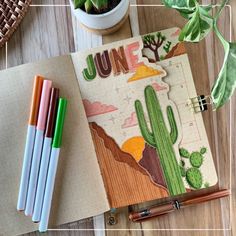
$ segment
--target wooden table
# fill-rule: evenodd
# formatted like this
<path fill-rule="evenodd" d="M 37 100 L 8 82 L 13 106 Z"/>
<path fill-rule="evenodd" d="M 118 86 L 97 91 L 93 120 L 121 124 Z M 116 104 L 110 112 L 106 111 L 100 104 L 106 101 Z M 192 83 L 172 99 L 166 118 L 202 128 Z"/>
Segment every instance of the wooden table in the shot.
<path fill-rule="evenodd" d="M 219 187 L 224 188 L 230 188 L 230 169 L 232 172 L 232 213 L 230 216 L 230 203 L 229 199 L 217 200 L 206 204 L 202 204 L 195 207 L 191 207 L 172 214 L 139 224 L 130 223 L 127 219 L 128 208 L 119 209 L 117 215 L 117 224 L 113 226 L 106 224 L 109 213 L 105 213 L 105 226 L 109 231 L 94 231 L 93 228 L 100 228 L 103 221 L 103 216 L 88 219 L 60 226 L 59 229 L 69 229 L 65 231 L 55 231 L 49 232 L 45 235 L 112 235 L 159 235 L 163 236 L 172 235 L 178 236 L 197 235 L 236 235 L 236 228 L 235 226 L 236 218 L 233 213 L 236 208 L 235 171 L 236 161 L 235 162 L 236 142 L 234 132 L 236 128 L 234 122 L 235 118 L 236 102 L 235 95 L 231 102 L 219 111 L 204 113 L 204 120 L 218 173 L 219 179 Z M 182 27 L 184 23 L 183 19 L 174 11 L 165 8 L 161 6 L 149 6 L 162 3 L 158 0 L 131 0 L 132 5 L 129 18 L 123 27 L 115 34 L 103 37 L 94 35 L 83 30 L 70 12 L 69 1 L 65 0 L 33 0 L 32 5 L 29 12 L 18 29 L 5 47 L 0 50 L 0 68 L 10 67 L 25 63 L 60 55 L 66 54 L 83 49 L 97 46 L 106 43 L 133 36 L 176 26 Z M 199 94 L 209 94 L 213 82 L 216 77 L 223 59 L 223 53 L 219 43 L 212 34 L 206 40 L 198 44 L 188 44 L 187 49 L 196 86 Z M 220 21 L 220 27 L 224 35 L 229 39 L 230 35 L 230 8 L 227 8 L 223 14 Z M 235 20 L 236 2 L 232 0 L 231 4 L 233 15 L 233 25 L 232 38 L 236 40 L 235 34 L 236 26 Z M 205 0 L 204 3 L 211 2 L 215 4 L 219 2 L 215 1 Z M 73 229 L 89 229 L 89 231 L 82 230 L 80 231 Z M 7 61 L 5 57 L 6 51 L 8 51 Z M 233 229 L 231 231 L 230 217 L 231 219 Z M 146 5 L 136 7 L 135 4 Z M 230 139 L 230 128 L 232 131 L 232 136 Z M 39 234 L 37 233 L 31 233 L 32 236 Z M 232 158 L 232 162 L 230 162 L 230 154 Z M 139 206 L 133 206 L 134 210 Z"/>

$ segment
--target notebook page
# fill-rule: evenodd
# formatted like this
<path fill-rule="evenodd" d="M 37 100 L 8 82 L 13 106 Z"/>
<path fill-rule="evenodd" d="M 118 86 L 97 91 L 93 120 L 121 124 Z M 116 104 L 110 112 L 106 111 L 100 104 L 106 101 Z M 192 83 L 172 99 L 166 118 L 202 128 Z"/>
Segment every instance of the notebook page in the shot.
<path fill-rule="evenodd" d="M 13 235 L 26 233 L 38 229 L 38 225 L 33 223 L 30 217 L 26 217 L 23 212 L 17 212 L 16 207 L 21 173 L 29 112 L 34 76 L 38 74 L 53 81 L 53 86 L 60 88 L 60 95 L 68 99 L 68 105 L 63 135 L 62 145 L 59 160 L 50 219 L 50 227 L 57 225 L 75 221 L 105 212 L 109 209 L 106 196 L 91 137 L 83 106 L 74 72 L 73 64 L 70 56 L 64 56 L 47 60 L 33 64 L 28 64 L 9 69 L 4 71 L 0 71 L 0 175 L 0 213 L 1 217 L 0 224 L 0 234 Z"/>
<path fill-rule="evenodd" d="M 110 206 L 115 208 L 185 193 L 212 186 L 217 183 L 217 177 L 201 114 L 194 115 L 187 109 L 186 104 L 189 97 L 196 96 L 195 88 L 186 52 L 182 44 L 178 42 L 179 29 L 174 28 L 154 33 L 154 38 L 150 37 L 146 40 L 152 43 L 155 39 L 156 47 L 150 46 L 151 50 L 147 50 L 145 37 L 137 37 L 105 45 L 91 50 L 72 54 L 73 61 L 85 109 L 94 143 Z M 153 50 L 159 46 L 159 50 L 154 55 Z"/>

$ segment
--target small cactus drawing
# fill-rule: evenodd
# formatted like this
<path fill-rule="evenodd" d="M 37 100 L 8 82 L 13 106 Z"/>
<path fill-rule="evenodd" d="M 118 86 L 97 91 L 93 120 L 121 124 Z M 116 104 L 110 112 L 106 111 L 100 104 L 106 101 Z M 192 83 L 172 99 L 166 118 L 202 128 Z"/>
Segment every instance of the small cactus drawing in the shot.
<path fill-rule="evenodd" d="M 169 132 L 165 123 L 161 107 L 155 91 L 150 85 L 145 88 L 145 97 L 147 109 L 151 125 L 152 130 L 150 131 L 144 114 L 143 107 L 140 101 L 138 100 L 135 101 L 135 107 L 139 125 L 141 133 L 147 143 L 155 148 L 158 154 L 164 174 L 168 189 L 171 196 L 181 194 L 186 192 L 181 173 L 173 146 L 176 142 L 178 137 L 178 132 L 176 123 L 173 111 L 171 106 L 168 106 L 166 110 L 167 116 L 171 129 L 171 131 Z"/>
<path fill-rule="evenodd" d="M 166 53 L 169 53 L 172 42 L 168 41 L 164 47 L 163 45 L 163 49 L 164 49 Z"/>
<path fill-rule="evenodd" d="M 202 187 L 203 181 L 202 175 L 199 169 L 194 167 L 193 167 L 189 169 L 188 169 L 186 173 L 186 179 L 189 185 L 195 189 L 200 189 Z"/>
<path fill-rule="evenodd" d="M 190 153 L 185 149 L 184 148 L 180 148 L 179 151 L 181 157 L 188 158 L 190 157 Z"/>
<path fill-rule="evenodd" d="M 193 167 L 200 168 L 203 162 L 203 157 L 201 153 L 199 152 L 193 152 L 190 157 L 190 162 Z"/>
<path fill-rule="evenodd" d="M 207 150 L 204 146 L 200 151 L 196 151 L 191 153 L 191 154 L 184 148 L 180 148 L 179 151 L 181 157 L 184 158 L 188 158 L 191 165 L 191 168 L 186 169 L 185 167 L 186 166 L 182 164 L 183 160 L 181 162 L 179 166 L 182 176 L 186 178 L 186 181 L 190 187 L 194 189 L 198 189 L 202 188 L 203 184 L 203 178 L 200 168 L 202 165 L 204 160 L 204 156 L 203 156 L 207 151 Z M 205 187 L 209 186 L 209 183 L 205 183 L 204 186 Z"/>

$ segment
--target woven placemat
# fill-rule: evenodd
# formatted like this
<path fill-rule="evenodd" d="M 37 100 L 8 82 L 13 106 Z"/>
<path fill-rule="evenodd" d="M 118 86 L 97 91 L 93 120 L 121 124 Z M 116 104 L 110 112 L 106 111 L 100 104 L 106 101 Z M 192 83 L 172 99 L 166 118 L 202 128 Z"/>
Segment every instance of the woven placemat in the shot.
<path fill-rule="evenodd" d="M 0 47 L 2 47 L 16 29 L 27 11 L 30 4 L 31 0 L 0 0 Z"/>

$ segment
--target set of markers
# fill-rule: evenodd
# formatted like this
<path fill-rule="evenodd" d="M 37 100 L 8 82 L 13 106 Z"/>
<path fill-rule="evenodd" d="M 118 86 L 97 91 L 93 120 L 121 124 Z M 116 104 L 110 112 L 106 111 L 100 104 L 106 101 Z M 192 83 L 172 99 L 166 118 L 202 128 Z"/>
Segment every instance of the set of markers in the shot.
<path fill-rule="evenodd" d="M 67 100 L 63 98 L 59 98 L 59 88 L 52 88 L 52 81 L 46 80 L 39 76 L 36 76 L 34 80 L 34 84 L 30 114 L 25 149 L 22 172 L 17 207 L 17 211 L 24 211 L 26 216 L 31 216 L 33 222 L 39 223 L 39 231 L 43 232 L 47 231 L 54 185 L 62 137 L 65 116 L 67 104 Z"/>

